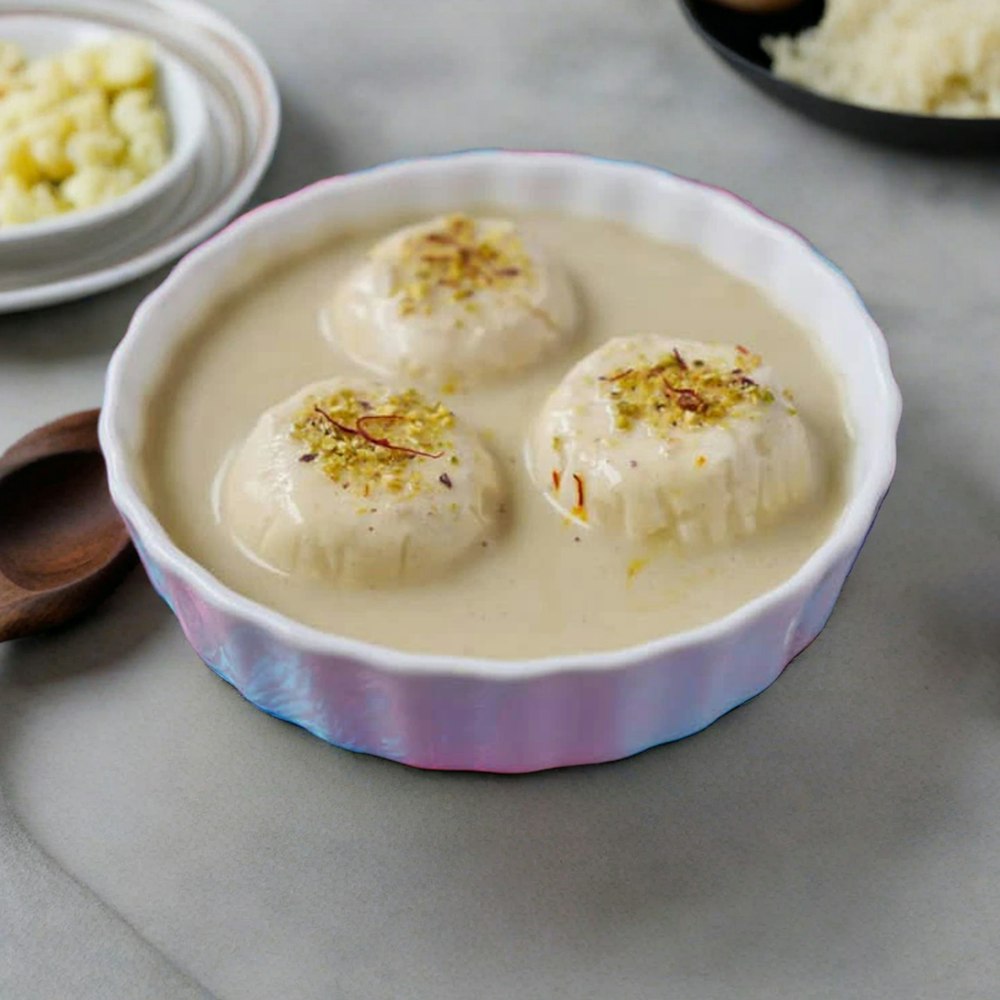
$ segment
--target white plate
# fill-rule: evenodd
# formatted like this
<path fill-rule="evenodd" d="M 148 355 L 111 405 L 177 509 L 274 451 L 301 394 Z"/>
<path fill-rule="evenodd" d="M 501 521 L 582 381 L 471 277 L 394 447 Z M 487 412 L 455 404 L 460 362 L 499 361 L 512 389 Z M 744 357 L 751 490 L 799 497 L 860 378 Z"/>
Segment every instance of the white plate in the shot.
<path fill-rule="evenodd" d="M 23 266 L 0 268 L 0 314 L 29 309 L 87 296 L 133 280 L 181 256 L 232 218 L 257 186 L 272 157 L 280 125 L 280 103 L 272 75 L 254 45 L 223 17 L 193 0 L 54 0 L 50 3 L 29 4 L 0 0 L 0 38 L 7 18 L 83 19 L 101 30 L 133 32 L 152 38 L 158 47 L 193 73 L 202 89 L 208 117 L 207 135 L 187 182 L 176 187 L 149 212 L 127 218 L 127 224 L 73 259 L 38 263 L 27 260 Z"/>

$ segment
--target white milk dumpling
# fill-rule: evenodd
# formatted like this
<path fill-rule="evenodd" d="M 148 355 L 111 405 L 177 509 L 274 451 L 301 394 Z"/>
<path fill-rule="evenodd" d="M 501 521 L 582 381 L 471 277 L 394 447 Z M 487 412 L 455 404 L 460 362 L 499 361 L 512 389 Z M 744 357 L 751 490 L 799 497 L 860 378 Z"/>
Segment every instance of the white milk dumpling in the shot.
<path fill-rule="evenodd" d="M 592 526 L 622 531 L 637 542 L 658 535 L 688 545 L 715 544 L 756 531 L 761 524 L 808 500 L 817 487 L 817 473 L 807 433 L 788 392 L 784 392 L 760 357 L 744 347 L 679 340 L 653 334 L 613 339 L 577 363 L 549 397 L 534 427 L 529 451 L 534 478 L 563 513 Z"/>
<path fill-rule="evenodd" d="M 240 547 L 261 562 L 282 573 L 349 586 L 391 585 L 431 577 L 484 544 L 496 530 L 503 492 L 495 462 L 475 434 L 442 404 L 429 402 L 415 390 L 396 391 L 375 383 L 338 378 L 310 385 L 265 412 L 226 468 L 219 496 L 219 518 Z"/>
<path fill-rule="evenodd" d="M 514 222 L 457 214 L 405 228 L 380 241 L 338 291 L 332 311 L 329 335 L 356 361 L 379 373 L 462 383 L 527 368 L 562 347 L 574 334 L 578 312 L 575 297 L 566 270 L 539 247 L 530 245 Z"/>

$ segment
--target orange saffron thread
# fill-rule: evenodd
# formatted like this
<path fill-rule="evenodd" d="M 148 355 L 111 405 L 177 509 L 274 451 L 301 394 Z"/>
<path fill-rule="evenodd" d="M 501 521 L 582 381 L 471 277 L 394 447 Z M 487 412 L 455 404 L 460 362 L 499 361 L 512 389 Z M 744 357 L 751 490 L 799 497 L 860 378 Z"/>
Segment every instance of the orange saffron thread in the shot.
<path fill-rule="evenodd" d="M 347 426 L 337 421 L 325 410 L 316 403 L 313 408 L 317 412 L 335 428 L 339 431 L 350 436 L 357 435 L 358 431 Z"/>
<path fill-rule="evenodd" d="M 587 519 L 585 501 L 585 491 L 583 478 L 579 475 L 574 473 L 573 478 L 575 482 L 577 502 L 572 512 L 573 516 L 585 521 Z"/>
<path fill-rule="evenodd" d="M 366 428 L 367 423 L 373 421 L 384 421 L 395 422 L 405 419 L 397 414 L 386 414 L 382 415 L 370 414 L 358 418 L 355 433 L 359 434 L 367 441 L 375 445 L 414 456 L 436 459 L 442 457 L 444 452 L 431 453 L 408 447 L 394 444 L 384 437 L 376 437 L 368 432 Z"/>
<path fill-rule="evenodd" d="M 633 373 L 635 369 L 631 368 L 627 368 L 610 376 L 599 376 L 598 381 L 616 382 L 624 378 Z"/>

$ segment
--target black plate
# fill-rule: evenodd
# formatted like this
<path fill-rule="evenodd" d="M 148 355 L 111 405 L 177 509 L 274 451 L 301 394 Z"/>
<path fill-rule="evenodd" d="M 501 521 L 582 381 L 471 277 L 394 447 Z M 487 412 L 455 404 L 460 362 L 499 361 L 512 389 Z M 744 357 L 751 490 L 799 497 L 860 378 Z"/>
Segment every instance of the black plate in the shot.
<path fill-rule="evenodd" d="M 867 108 L 826 97 L 799 85 L 779 79 L 770 71 L 770 59 L 760 46 L 760 37 L 773 34 L 795 34 L 818 23 L 822 15 L 826 0 L 807 0 L 790 11 L 768 15 L 738 13 L 722 7 L 708 0 L 678 0 L 694 29 L 725 62 L 751 83 L 775 99 L 821 123 L 877 141 L 950 152 L 993 150 L 1000 148 L 1000 118 L 976 119 L 936 117 L 889 112 Z"/>

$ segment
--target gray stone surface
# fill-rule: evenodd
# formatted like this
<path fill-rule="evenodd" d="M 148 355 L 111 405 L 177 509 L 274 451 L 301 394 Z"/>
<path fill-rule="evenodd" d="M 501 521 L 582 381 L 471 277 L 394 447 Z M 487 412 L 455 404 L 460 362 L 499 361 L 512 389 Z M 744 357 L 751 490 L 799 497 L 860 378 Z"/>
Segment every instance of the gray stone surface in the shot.
<path fill-rule="evenodd" d="M 698 736 L 618 764 L 517 779 L 421 773 L 333 749 L 252 709 L 201 665 L 138 571 L 96 617 L 64 633 L 0 648 L 0 995 L 6 1000 L 217 997 L 232 1000 L 303 998 L 718 1000 L 995 997 L 1000 986 L 1000 457 L 1000 349 L 997 345 L 999 183 L 995 161 L 926 158 L 863 145 L 790 116 L 727 75 L 689 34 L 670 0 L 296 0 L 226 0 L 217 4 L 257 39 L 279 78 L 287 117 L 280 152 L 260 196 L 275 197 L 315 178 L 400 156 L 479 145 L 569 148 L 650 161 L 733 188 L 809 235 L 855 279 L 886 331 L 906 402 L 898 479 L 828 629 L 770 691 Z M 54 415 L 99 402 L 106 359 L 153 278 L 79 304 L 0 320 L 0 445 Z"/>

